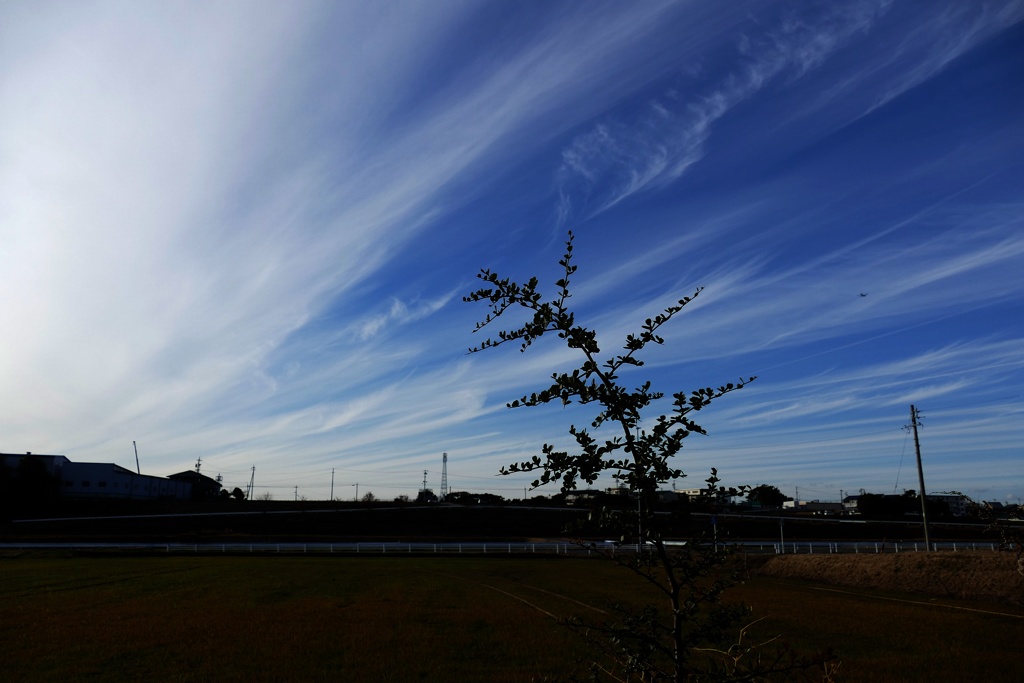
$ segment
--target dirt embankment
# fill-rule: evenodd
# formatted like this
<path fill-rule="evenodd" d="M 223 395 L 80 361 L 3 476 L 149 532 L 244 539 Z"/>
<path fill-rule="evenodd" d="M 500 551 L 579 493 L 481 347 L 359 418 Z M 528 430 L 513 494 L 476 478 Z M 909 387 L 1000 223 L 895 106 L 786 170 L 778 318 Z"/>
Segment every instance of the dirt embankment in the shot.
<path fill-rule="evenodd" d="M 1017 562 L 1013 553 L 997 552 L 962 552 L 908 553 L 890 554 L 779 555 L 772 558 L 758 570 L 759 574 L 773 577 L 811 580 L 838 585 L 896 591 L 915 592 L 938 596 L 982 600 L 995 600 L 1024 606 L 1024 577 L 1017 570 Z"/>

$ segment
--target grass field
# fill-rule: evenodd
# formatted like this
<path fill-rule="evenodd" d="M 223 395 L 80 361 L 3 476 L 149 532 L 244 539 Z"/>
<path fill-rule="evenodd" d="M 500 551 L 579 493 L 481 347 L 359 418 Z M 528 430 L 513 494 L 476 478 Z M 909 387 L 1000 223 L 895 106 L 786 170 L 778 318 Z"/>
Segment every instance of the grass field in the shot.
<path fill-rule="evenodd" d="M 553 618 L 572 614 L 600 618 L 598 610 L 623 597 L 617 587 L 623 571 L 603 561 L 586 559 L 227 557 L 62 557 L 25 555 L 0 559 L 0 654 L 5 680 L 185 681 L 230 680 L 295 681 L 529 681 L 582 670 L 587 648 Z M 781 634 L 798 649 L 809 651 L 832 647 L 841 657 L 840 681 L 1020 681 L 1024 609 L 814 586 L 804 583 L 755 579 L 731 592 L 765 618 L 755 627 L 761 635 Z"/>

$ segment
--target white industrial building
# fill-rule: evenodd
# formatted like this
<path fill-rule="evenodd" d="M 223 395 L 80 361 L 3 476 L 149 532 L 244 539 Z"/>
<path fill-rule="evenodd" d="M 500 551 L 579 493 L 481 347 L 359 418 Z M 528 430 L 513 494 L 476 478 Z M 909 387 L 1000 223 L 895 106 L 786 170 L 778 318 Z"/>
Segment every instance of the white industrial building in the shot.
<path fill-rule="evenodd" d="M 15 478 L 24 459 L 31 458 L 42 464 L 48 474 L 55 480 L 57 496 L 64 498 L 174 499 L 187 500 L 192 496 L 192 482 L 141 474 L 112 463 L 94 463 L 74 462 L 62 455 L 38 455 L 27 454 L 0 454 L 0 462 Z"/>

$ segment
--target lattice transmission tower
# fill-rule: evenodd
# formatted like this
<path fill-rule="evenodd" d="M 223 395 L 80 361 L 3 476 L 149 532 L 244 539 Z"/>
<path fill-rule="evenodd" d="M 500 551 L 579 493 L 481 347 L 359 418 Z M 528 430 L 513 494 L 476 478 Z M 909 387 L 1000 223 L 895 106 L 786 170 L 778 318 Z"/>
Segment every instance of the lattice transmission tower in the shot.
<path fill-rule="evenodd" d="M 444 501 L 448 492 L 447 473 L 447 463 L 448 457 L 447 452 L 443 453 L 442 468 L 441 484 L 440 486 L 439 501 Z"/>

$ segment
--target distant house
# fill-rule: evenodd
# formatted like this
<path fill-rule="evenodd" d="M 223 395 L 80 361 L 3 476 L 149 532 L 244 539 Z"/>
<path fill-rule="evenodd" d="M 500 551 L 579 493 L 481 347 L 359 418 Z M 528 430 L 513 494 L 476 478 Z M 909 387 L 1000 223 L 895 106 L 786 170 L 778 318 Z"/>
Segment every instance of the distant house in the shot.
<path fill-rule="evenodd" d="M 949 513 L 955 516 L 965 516 L 967 513 L 967 499 L 965 496 L 956 494 L 927 494 L 926 500 L 944 503 L 948 506 Z"/>
<path fill-rule="evenodd" d="M 572 490 L 565 493 L 565 503 L 570 506 L 579 505 L 584 505 L 592 502 L 598 499 L 601 493 L 591 489 L 585 490 Z"/>
<path fill-rule="evenodd" d="M 692 502 L 701 502 L 710 501 L 709 490 L 706 486 L 702 488 L 695 488 L 675 489 L 671 492 L 676 495 L 676 500 L 687 499 Z M 734 505 L 738 502 L 741 496 L 735 495 L 727 495 L 720 490 L 715 494 L 715 502 L 719 504 Z M 662 495 L 661 491 L 658 495 Z"/>
<path fill-rule="evenodd" d="M 186 482 L 176 482 L 167 478 L 140 474 L 112 463 L 96 463 L 74 462 L 62 455 L 39 455 L 28 453 L 24 454 L 0 454 L 0 463 L 16 478 L 28 462 L 40 463 L 52 481 L 57 496 L 63 498 L 179 499 L 186 500 L 191 497 L 191 485 Z"/>
<path fill-rule="evenodd" d="M 600 490 L 590 489 L 569 491 L 563 494 L 566 504 L 571 506 L 599 504 L 615 507 L 636 507 L 636 494 L 627 487 L 623 486 L 615 486 Z M 667 505 L 676 503 L 683 497 L 677 491 L 670 491 L 660 490 L 655 493 L 655 503 L 659 505 Z"/>
<path fill-rule="evenodd" d="M 837 502 L 824 502 L 816 500 L 810 501 L 783 501 L 783 509 L 788 509 L 795 510 L 799 512 L 809 512 L 815 514 L 836 515 L 846 511 L 846 505 L 845 501 L 841 503 Z"/>
<path fill-rule="evenodd" d="M 189 470 L 169 475 L 168 479 L 172 481 L 189 484 L 191 488 L 191 499 L 196 500 L 213 499 L 219 496 L 222 486 L 218 481 L 193 470 Z"/>

